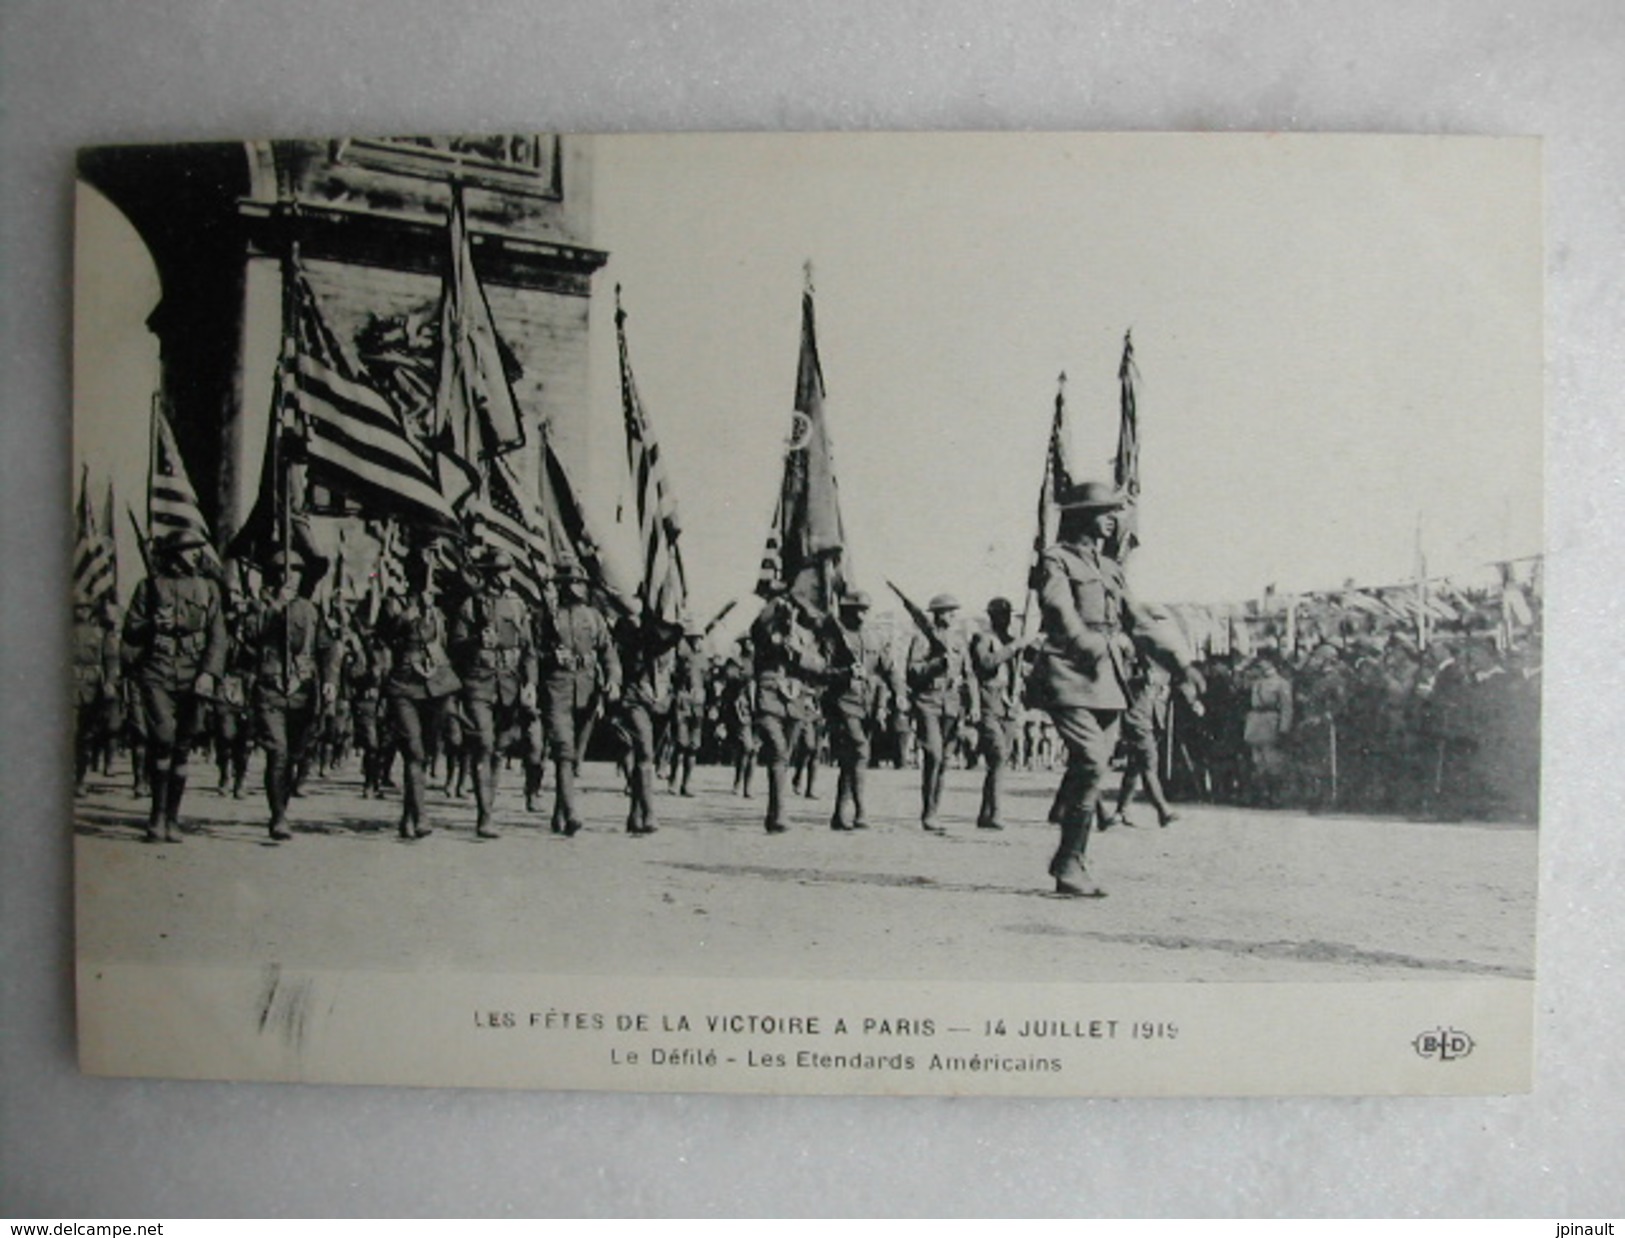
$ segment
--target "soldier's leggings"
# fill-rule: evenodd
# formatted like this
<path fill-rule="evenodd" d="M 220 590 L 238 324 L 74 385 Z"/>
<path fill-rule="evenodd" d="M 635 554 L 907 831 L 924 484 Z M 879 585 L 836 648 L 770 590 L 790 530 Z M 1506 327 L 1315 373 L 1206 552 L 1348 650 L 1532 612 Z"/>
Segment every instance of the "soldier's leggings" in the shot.
<path fill-rule="evenodd" d="M 979 746 L 986 768 L 978 825 L 991 826 L 1001 824 L 1000 818 L 1005 770 L 1011 761 L 1014 750 L 1018 724 L 1012 719 L 1002 719 L 984 713 L 979 726 Z"/>
<path fill-rule="evenodd" d="M 279 825 L 284 819 L 297 768 L 306 757 L 314 735 L 318 714 L 314 693 L 304 692 L 287 699 L 286 703 L 262 699 L 255 703 L 255 731 L 266 755 L 265 786 L 273 825 Z"/>
<path fill-rule="evenodd" d="M 140 693 L 143 731 L 146 737 L 148 778 L 153 797 L 151 822 L 176 821 L 187 777 L 190 750 L 202 728 L 207 703 L 194 693 L 173 691 L 164 685 L 141 682 Z"/>
<path fill-rule="evenodd" d="M 1085 854 L 1095 810 L 1116 744 L 1119 710 L 1095 710 L 1082 707 L 1055 707 L 1051 711 L 1058 732 L 1068 750 L 1068 765 L 1062 781 L 1062 793 L 1056 802 L 1062 839 L 1049 867 L 1050 874 L 1060 880 L 1083 875 Z"/>
<path fill-rule="evenodd" d="M 424 771 L 430 738 L 438 732 L 448 707 L 449 697 L 413 698 L 400 695 L 391 695 L 386 698 L 387 715 L 403 759 L 404 809 L 406 816 L 415 822 L 420 819 L 423 805 Z"/>
<path fill-rule="evenodd" d="M 916 718 L 921 754 L 922 782 L 922 820 L 934 821 L 938 813 L 946 774 L 947 755 L 956 736 L 960 720 L 958 716 L 945 714 L 937 709 L 916 709 Z"/>
<path fill-rule="evenodd" d="M 761 714 L 756 719 L 756 730 L 760 741 L 759 758 L 768 771 L 769 795 L 765 825 L 769 830 L 778 831 L 785 827 L 784 814 L 788 788 L 787 777 L 788 763 L 798 738 L 801 725 L 801 720 L 775 714 Z"/>

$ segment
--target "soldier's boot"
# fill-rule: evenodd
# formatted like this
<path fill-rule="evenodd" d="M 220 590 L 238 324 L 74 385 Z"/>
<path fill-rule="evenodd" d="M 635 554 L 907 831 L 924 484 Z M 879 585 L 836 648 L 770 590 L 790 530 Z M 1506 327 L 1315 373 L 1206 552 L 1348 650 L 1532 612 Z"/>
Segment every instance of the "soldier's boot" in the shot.
<path fill-rule="evenodd" d="M 403 762 L 403 810 L 400 826 L 400 834 L 403 839 L 411 840 L 425 837 L 433 833 L 432 829 L 425 826 L 422 820 L 426 776 L 423 767 L 416 762 L 409 760 Z"/>
<path fill-rule="evenodd" d="M 287 758 L 284 754 L 267 754 L 265 774 L 265 786 L 271 814 L 268 834 L 273 841 L 285 841 L 293 837 L 286 826 L 286 812 L 288 800 L 288 781 Z"/>
<path fill-rule="evenodd" d="M 786 832 L 787 826 L 784 820 L 785 806 L 788 778 L 788 769 L 782 761 L 769 762 L 767 767 L 768 789 L 768 804 L 765 825 L 766 832 L 773 834 Z"/>
<path fill-rule="evenodd" d="M 1085 863 L 1086 851 L 1093 821 L 1095 805 L 1094 796 L 1089 796 L 1084 803 L 1068 809 L 1061 825 L 1061 841 L 1048 869 L 1056 882 L 1056 893 L 1070 897 L 1102 897 L 1105 892 L 1091 878 Z"/>
<path fill-rule="evenodd" d="M 753 757 L 747 756 L 745 760 L 742 783 L 742 798 L 753 799 L 752 786 L 756 767 L 756 763 Z"/>
<path fill-rule="evenodd" d="M 554 825 L 555 831 L 571 838 L 582 829 L 577 799 L 576 768 L 572 760 L 562 757 L 555 761 L 556 785 L 556 801 Z"/>
<path fill-rule="evenodd" d="M 869 828 L 865 808 L 865 785 L 866 771 L 862 760 L 853 764 L 850 775 L 850 791 L 852 807 L 851 830 L 864 830 Z"/>
<path fill-rule="evenodd" d="M 922 757 L 922 808 L 921 825 L 927 832 L 938 833 L 944 832 L 938 820 L 941 780 L 941 772 L 945 757 L 927 753 Z"/>
<path fill-rule="evenodd" d="M 638 793 L 642 801 L 642 812 L 639 833 L 645 835 L 657 832 L 655 801 L 655 772 L 651 767 L 645 766 L 637 772 L 638 782 Z"/>
<path fill-rule="evenodd" d="M 148 782 L 151 788 L 151 807 L 144 841 L 151 843 L 163 842 L 163 827 L 167 814 L 167 805 L 169 789 L 169 778 L 167 770 L 154 764 L 148 771 Z"/>
<path fill-rule="evenodd" d="M 472 761 L 472 773 L 476 806 L 476 836 L 482 839 L 494 839 L 499 835 L 492 825 L 495 794 L 495 771 L 491 763 L 483 756 L 476 756 Z"/>
<path fill-rule="evenodd" d="M 183 841 L 179 820 L 180 808 L 187 783 L 187 769 L 183 766 L 178 766 L 171 770 L 168 779 L 168 793 L 165 807 L 164 828 L 165 842 L 179 843 Z"/>
<path fill-rule="evenodd" d="M 691 752 L 685 752 L 681 759 L 681 780 L 678 794 L 683 797 L 692 797 L 693 793 L 690 788 L 690 784 L 695 764 L 695 755 Z"/>
<path fill-rule="evenodd" d="M 541 794 L 544 768 L 541 763 L 527 760 L 524 764 L 524 795 L 525 809 L 528 813 L 537 811 L 538 798 Z"/>
<path fill-rule="evenodd" d="M 850 828 L 847 813 L 849 798 L 849 785 L 847 769 L 844 764 L 837 767 L 837 789 L 829 825 L 832 830 L 844 831 Z"/>

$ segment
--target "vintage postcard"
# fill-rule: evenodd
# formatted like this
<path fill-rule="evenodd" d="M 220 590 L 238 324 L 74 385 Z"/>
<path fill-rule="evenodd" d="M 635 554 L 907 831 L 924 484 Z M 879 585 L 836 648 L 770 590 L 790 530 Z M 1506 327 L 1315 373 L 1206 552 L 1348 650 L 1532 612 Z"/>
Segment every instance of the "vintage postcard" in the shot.
<path fill-rule="evenodd" d="M 545 133 L 89 148 L 78 159 L 74 404 L 74 826 L 80 1062 L 89 1073 L 219 1079 L 628 1090 L 950 1095 L 1481 1094 L 1531 1087 L 1542 645 L 1542 245 L 1539 141 L 1421 136 L 940 134 L 578 136 Z"/>

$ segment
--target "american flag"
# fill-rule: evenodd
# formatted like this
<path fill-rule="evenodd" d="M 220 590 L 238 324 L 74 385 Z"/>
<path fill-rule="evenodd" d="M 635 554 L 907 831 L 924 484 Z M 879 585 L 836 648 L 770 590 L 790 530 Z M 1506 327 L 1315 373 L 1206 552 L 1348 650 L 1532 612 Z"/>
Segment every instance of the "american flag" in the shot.
<path fill-rule="evenodd" d="M 450 256 L 440 309 L 440 361 L 434 416 L 442 451 L 441 487 L 458 507 L 480 488 L 481 477 L 494 459 L 525 444 L 524 428 L 509 380 L 506 356 L 485 294 L 474 267 L 461 190 L 454 185 L 449 224 Z"/>
<path fill-rule="evenodd" d="M 73 581 L 75 601 L 99 609 L 108 601 L 116 600 L 117 583 L 116 553 L 110 519 L 106 529 L 100 528 L 88 493 L 88 466 L 84 466 L 77 511 Z"/>
<path fill-rule="evenodd" d="M 154 543 L 183 538 L 200 541 L 218 568 L 219 564 L 208 524 L 201 511 L 196 492 L 188 476 L 172 430 L 159 398 L 155 397 L 153 405 L 153 436 L 148 493 L 148 532 Z"/>
<path fill-rule="evenodd" d="M 294 434 L 302 439 L 309 480 L 355 500 L 369 516 L 393 515 L 413 525 L 450 532 L 459 527 L 452 506 L 440 489 L 433 466 L 411 442 L 395 409 L 362 378 L 325 322 L 305 275 L 290 263 L 291 301 L 291 352 L 283 391 L 292 414 Z"/>
<path fill-rule="evenodd" d="M 514 585 L 534 603 L 540 603 L 546 567 L 555 557 L 545 517 L 536 503 L 528 497 L 522 483 L 506 460 L 499 458 L 492 461 L 481 492 L 469 506 L 468 526 L 471 537 L 477 543 L 507 553 L 515 562 Z"/>
<path fill-rule="evenodd" d="M 630 365 L 625 330 L 626 315 L 620 306 L 618 287 L 616 316 L 628 464 L 633 486 L 641 552 L 641 582 L 639 591 L 646 622 L 673 627 L 681 625 L 687 604 L 686 582 L 679 543 L 680 533 L 675 502 L 660 456 L 659 448 L 640 400 Z"/>

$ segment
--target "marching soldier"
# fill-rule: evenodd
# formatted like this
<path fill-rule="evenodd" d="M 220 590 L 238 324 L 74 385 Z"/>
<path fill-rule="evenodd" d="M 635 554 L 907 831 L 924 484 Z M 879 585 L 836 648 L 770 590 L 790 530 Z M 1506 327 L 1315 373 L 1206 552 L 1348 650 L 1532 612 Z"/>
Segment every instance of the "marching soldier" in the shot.
<path fill-rule="evenodd" d="M 1059 895 L 1096 898 L 1104 893 L 1089 877 L 1084 858 L 1096 807 L 1114 749 L 1120 715 L 1126 707 L 1133 633 L 1145 637 L 1148 649 L 1171 669 L 1190 700 L 1200 691 L 1200 676 L 1191 669 L 1179 642 L 1155 624 L 1128 592 L 1120 565 L 1102 549 L 1116 533 L 1123 497 L 1106 484 L 1093 482 L 1072 486 L 1059 497 L 1061 516 L 1057 543 L 1043 552 L 1038 590 L 1042 605 L 1043 639 L 1033 673 L 1033 693 L 1048 707 L 1069 755 L 1058 798 L 1061 838 L 1049 868 Z"/>
<path fill-rule="evenodd" d="M 928 605 L 933 631 L 916 633 L 910 646 L 907 661 L 907 681 L 912 697 L 921 755 L 922 783 L 922 828 L 938 835 L 945 832 L 938 819 L 948 760 L 962 721 L 977 726 L 980 712 L 977 677 L 971 662 L 966 634 L 956 621 L 960 603 L 948 593 L 934 596 Z"/>
<path fill-rule="evenodd" d="M 787 832 L 786 813 L 788 768 L 814 687 L 824 673 L 825 663 L 818 646 L 818 638 L 799 603 L 783 589 L 768 600 L 751 627 L 751 643 L 754 651 L 755 717 L 761 762 L 767 767 L 769 795 L 764 827 L 769 835 Z"/>
<path fill-rule="evenodd" d="M 249 706 L 253 692 L 254 651 L 251 646 L 251 636 L 257 621 L 259 601 L 244 589 L 231 591 L 226 600 L 227 651 L 225 667 L 218 684 L 213 709 L 215 753 L 219 777 L 219 792 L 241 799 L 255 733 Z"/>
<path fill-rule="evenodd" d="M 1330 642 L 1321 642 L 1295 679 L 1296 717 L 1293 738 L 1303 799 L 1311 811 L 1336 807 L 1339 798 L 1340 766 L 1339 740 L 1350 693 L 1349 678 L 1343 667 L 1340 651 Z"/>
<path fill-rule="evenodd" d="M 186 785 L 190 750 L 204 723 L 207 706 L 225 662 L 226 634 L 220 590 L 214 580 L 201 573 L 198 557 L 206 542 L 196 530 L 184 529 L 152 542 L 152 573 L 136 589 L 124 623 L 121 660 L 136 685 L 146 746 L 146 769 L 152 804 L 145 836 L 148 843 L 180 842 L 179 813 Z"/>
<path fill-rule="evenodd" d="M 252 624 L 249 641 L 253 666 L 255 730 L 266 756 L 265 785 L 270 811 L 269 836 L 280 843 L 293 837 L 286 824 L 287 808 L 299 767 L 316 737 L 322 711 L 334 702 L 340 648 L 310 594 L 326 568 L 325 562 L 301 563 L 297 586 L 290 578 L 291 560 L 285 552 L 277 551 L 265 566 L 265 602 Z"/>
<path fill-rule="evenodd" d="M 754 656 L 751 638 L 748 633 L 739 637 L 736 655 L 729 659 L 723 669 L 721 690 L 722 722 L 733 769 L 733 792 L 745 798 L 751 798 L 751 780 L 755 769 L 758 738 L 755 722 Z"/>
<path fill-rule="evenodd" d="M 672 723 L 671 728 L 673 751 L 670 783 L 680 796 L 689 797 L 693 794 L 690 785 L 693 770 L 701 744 L 706 712 L 709 660 L 703 648 L 704 629 L 691 619 L 685 624 L 682 642 L 678 649 L 673 671 Z"/>
<path fill-rule="evenodd" d="M 621 661 L 621 701 L 615 724 L 627 746 L 625 769 L 630 804 L 626 832 L 633 835 L 648 835 L 657 831 L 654 797 L 658 739 L 673 711 L 673 640 L 682 638 L 628 617 L 623 623 L 618 644 Z"/>
<path fill-rule="evenodd" d="M 620 665 L 606 620 L 586 599 L 587 576 L 575 559 L 563 559 L 554 565 L 554 579 L 558 593 L 556 605 L 536 610 L 534 640 L 539 668 L 540 738 L 531 744 L 526 759 L 538 767 L 542 759 L 540 739 L 551 751 L 556 777 L 555 801 L 551 823 L 552 833 L 574 836 L 582 827 L 576 784 L 586 730 L 597 708 L 618 703 L 621 689 Z"/>
<path fill-rule="evenodd" d="M 500 754 L 519 732 L 521 711 L 535 706 L 537 668 L 530 610 L 511 584 L 512 559 L 503 551 L 492 548 L 474 562 L 480 585 L 464 600 L 451 627 L 449 653 L 462 684 L 461 697 L 466 721 L 465 740 L 475 793 L 477 816 L 476 835 L 483 840 L 498 837 L 492 822 Z"/>
<path fill-rule="evenodd" d="M 399 827 L 400 837 L 407 840 L 426 838 L 433 830 L 424 823 L 428 747 L 442 725 L 444 715 L 461 685 L 446 650 L 447 624 L 433 594 L 433 566 L 428 550 L 422 548 L 409 555 L 405 563 L 407 592 L 386 600 L 375 633 L 389 653 L 389 673 L 383 687 L 385 708 L 403 760 L 403 809 Z"/>
<path fill-rule="evenodd" d="M 76 600 L 73 610 L 73 662 L 75 685 L 75 794 L 83 794 L 87 775 L 94 768 L 104 745 L 110 742 L 110 714 L 118 699 L 120 638 L 104 614 L 99 615 L 89 602 Z"/>
<path fill-rule="evenodd" d="M 832 753 L 838 768 L 837 796 L 830 822 L 831 830 L 867 830 L 864 796 L 864 781 L 870 754 L 870 721 L 886 649 L 883 637 L 864 623 L 871 604 L 867 592 L 857 591 L 841 598 L 837 621 L 829 631 L 828 675 L 823 702 Z"/>
<path fill-rule="evenodd" d="M 982 798 L 977 824 L 980 829 L 1002 830 L 1001 801 L 1005 770 L 1014 756 L 1022 708 L 1019 700 L 1020 660 L 1023 653 L 1037 643 L 1033 637 L 1017 638 L 1010 628 L 1014 609 L 1008 599 L 996 596 L 987 604 L 988 629 L 976 631 L 970 642 L 970 657 L 977 679 L 981 709 L 980 750 L 986 766 Z"/>

